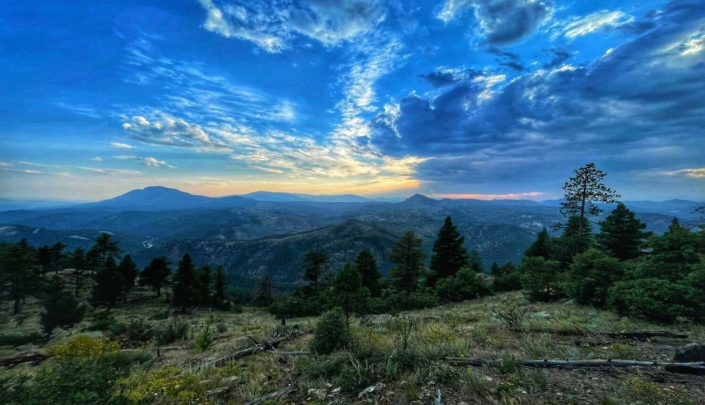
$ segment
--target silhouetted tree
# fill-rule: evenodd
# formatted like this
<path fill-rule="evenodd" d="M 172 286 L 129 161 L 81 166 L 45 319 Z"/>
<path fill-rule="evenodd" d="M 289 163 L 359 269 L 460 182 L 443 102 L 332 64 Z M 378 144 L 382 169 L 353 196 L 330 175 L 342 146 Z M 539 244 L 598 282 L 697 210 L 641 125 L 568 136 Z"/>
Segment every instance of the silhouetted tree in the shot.
<path fill-rule="evenodd" d="M 226 275 L 223 266 L 218 266 L 216 270 L 215 278 L 214 283 L 214 297 L 218 304 L 219 304 L 226 300 L 226 290 L 228 283 Z"/>
<path fill-rule="evenodd" d="M 274 303 L 274 292 L 273 294 L 274 286 L 272 280 L 267 276 L 263 276 L 258 283 L 258 287 L 255 295 L 254 302 L 257 306 L 268 307 Z"/>
<path fill-rule="evenodd" d="M 419 279 L 423 272 L 423 261 L 425 254 L 419 249 L 423 241 L 413 232 L 409 231 L 395 244 L 389 257 L 390 262 L 394 263 L 395 267 L 390 270 L 390 275 L 393 285 L 397 290 L 409 292 L 417 289 L 419 285 Z"/>
<path fill-rule="evenodd" d="M 309 282 L 314 291 L 318 291 L 319 280 L 323 274 L 324 267 L 328 262 L 328 258 L 325 253 L 313 250 L 306 253 L 305 257 L 304 272 L 304 280 Z"/>
<path fill-rule="evenodd" d="M 53 332 L 57 327 L 64 328 L 71 327 L 83 320 L 86 308 L 78 303 L 73 294 L 65 289 L 65 284 L 59 276 L 54 275 L 45 284 L 41 297 L 44 310 L 40 315 L 40 322 L 43 331 L 46 335 L 47 340 L 50 338 Z"/>
<path fill-rule="evenodd" d="M 157 297 L 161 297 L 161 289 L 165 286 L 168 277 L 170 273 L 169 264 L 166 257 L 154 258 L 147 267 L 140 273 L 138 282 L 140 286 L 150 286 L 152 290 L 157 293 Z"/>
<path fill-rule="evenodd" d="M 211 305 L 212 298 L 211 294 L 212 280 L 212 272 L 210 266 L 206 264 L 199 269 L 199 300 L 202 305 Z"/>
<path fill-rule="evenodd" d="M 51 265 L 54 272 L 58 274 L 60 269 L 63 257 L 63 252 L 66 247 L 63 243 L 57 241 L 50 249 Z"/>
<path fill-rule="evenodd" d="M 347 318 L 354 312 L 354 308 L 360 309 L 364 304 L 365 300 L 370 296 L 369 290 L 363 286 L 362 277 L 354 264 L 347 263 L 337 274 L 333 282 L 334 300 L 342 309 Z"/>
<path fill-rule="evenodd" d="M 24 238 L 21 242 L 5 246 L 0 253 L 0 286 L 2 286 L 2 290 L 9 292 L 9 298 L 14 302 L 13 309 L 13 314 L 18 314 L 21 309 L 21 302 L 29 295 L 37 292 L 39 285 L 39 268 L 35 269 L 36 253 L 32 247 L 30 247 Z"/>
<path fill-rule="evenodd" d="M 378 271 L 375 258 L 371 252 L 367 250 L 363 250 L 357 257 L 354 262 L 356 267 L 362 278 L 362 282 L 364 287 L 368 288 L 372 297 L 377 297 L 381 296 L 381 287 L 379 281 L 382 276 L 380 272 Z"/>
<path fill-rule="evenodd" d="M 602 184 L 602 180 L 606 177 L 606 173 L 596 168 L 595 163 L 590 163 L 574 171 L 575 175 L 568 180 L 563 187 L 565 194 L 565 200 L 560 203 L 561 207 L 561 213 L 566 217 L 578 216 L 581 220 L 578 224 L 581 228 L 579 233 L 582 233 L 583 220 L 588 215 L 598 215 L 601 211 L 594 203 L 598 202 L 605 203 L 613 203 L 621 196 L 613 190 Z"/>
<path fill-rule="evenodd" d="M 449 277 L 454 275 L 462 268 L 468 264 L 468 256 L 467 249 L 463 246 L 464 242 L 464 237 L 460 235 L 450 216 L 445 219 L 444 225 L 440 228 L 437 239 L 434 244 L 430 267 L 429 284 L 434 285 L 437 280 Z"/>
<path fill-rule="evenodd" d="M 135 282 L 139 273 L 137 266 L 128 253 L 121 261 L 119 266 L 119 270 L 123 278 L 124 282 L 124 295 L 127 299 L 127 294 L 131 291 L 135 284 Z"/>
<path fill-rule="evenodd" d="M 102 268 L 96 273 L 95 280 L 90 300 L 91 304 L 95 306 L 105 306 L 108 312 L 124 296 L 124 280 L 113 257 L 108 256 Z"/>
<path fill-rule="evenodd" d="M 42 266 L 42 270 L 44 273 L 49 272 L 52 261 L 52 255 L 51 248 L 47 245 L 43 245 L 37 249 L 37 260 L 38 264 Z"/>
<path fill-rule="evenodd" d="M 173 284 L 172 290 L 173 292 L 173 305 L 180 308 L 184 314 L 187 308 L 198 304 L 199 300 L 199 275 L 193 262 L 189 254 L 185 254 L 180 261 L 172 280 Z"/>
<path fill-rule="evenodd" d="M 78 247 L 69 255 L 69 259 L 71 264 L 73 268 L 74 284 L 74 295 L 78 297 L 83 284 L 83 280 L 82 278 L 84 273 L 88 267 L 88 263 L 84 249 Z"/>
<path fill-rule="evenodd" d="M 95 239 L 95 243 L 92 249 L 99 253 L 101 259 L 101 263 L 106 263 L 107 258 L 116 256 L 120 251 L 118 247 L 118 242 L 113 240 L 111 235 L 104 232 Z"/>
<path fill-rule="evenodd" d="M 599 223 L 601 231 L 596 237 L 598 247 L 603 251 L 620 260 L 630 260 L 639 257 L 642 253 L 640 249 L 641 245 L 652 235 L 652 232 L 644 232 L 646 225 L 635 217 L 635 213 L 628 209 L 623 203 L 619 203 L 616 207 L 605 220 Z"/>
<path fill-rule="evenodd" d="M 524 256 L 527 257 L 542 257 L 548 260 L 552 258 L 552 251 L 551 238 L 546 228 L 542 228 L 544 229 L 538 234 L 537 238 L 527 250 L 525 251 Z"/>

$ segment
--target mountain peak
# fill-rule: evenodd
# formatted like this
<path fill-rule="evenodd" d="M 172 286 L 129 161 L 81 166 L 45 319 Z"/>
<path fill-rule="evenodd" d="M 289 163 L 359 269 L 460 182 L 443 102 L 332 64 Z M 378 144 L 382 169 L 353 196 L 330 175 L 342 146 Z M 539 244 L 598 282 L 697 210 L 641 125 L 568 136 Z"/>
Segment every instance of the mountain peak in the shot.
<path fill-rule="evenodd" d="M 403 203 L 407 204 L 420 205 L 434 205 L 438 203 L 439 201 L 425 196 L 420 194 L 416 194 L 411 197 L 407 198 Z"/>

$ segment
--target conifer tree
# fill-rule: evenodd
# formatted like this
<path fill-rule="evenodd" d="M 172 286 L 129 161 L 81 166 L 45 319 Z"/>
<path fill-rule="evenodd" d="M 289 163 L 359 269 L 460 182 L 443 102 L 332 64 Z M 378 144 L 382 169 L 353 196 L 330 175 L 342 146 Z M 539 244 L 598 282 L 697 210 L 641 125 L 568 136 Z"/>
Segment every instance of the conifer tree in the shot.
<path fill-rule="evenodd" d="M 173 284 L 172 290 L 173 292 L 173 305 L 180 308 L 184 314 L 188 308 L 197 305 L 199 301 L 199 275 L 193 262 L 189 254 L 185 254 L 180 261 L 172 280 Z"/>
<path fill-rule="evenodd" d="M 220 304 L 226 300 L 226 290 L 228 283 L 226 275 L 223 266 L 218 266 L 216 270 L 215 278 L 214 283 L 214 297 L 217 303 Z"/>
<path fill-rule="evenodd" d="M 635 213 L 627 208 L 623 203 L 619 203 L 616 207 L 605 220 L 599 223 L 601 231 L 596 237 L 598 247 L 603 251 L 611 256 L 623 261 L 638 258 L 641 254 L 640 247 L 653 232 L 644 232 L 646 225 L 635 217 Z"/>
<path fill-rule="evenodd" d="M 590 163 L 585 166 L 575 170 L 575 176 L 569 178 L 563 187 L 565 194 L 565 200 L 560 203 L 561 207 L 561 213 L 566 217 L 578 216 L 581 220 L 578 224 L 580 229 L 578 233 L 582 234 L 583 220 L 588 215 L 598 215 L 601 211 L 598 206 L 593 204 L 598 202 L 605 203 L 614 203 L 620 196 L 613 190 L 602 184 L 602 180 L 606 177 L 606 173 L 596 168 L 595 163 Z"/>
<path fill-rule="evenodd" d="M 471 250 L 468 255 L 468 261 L 472 270 L 476 273 L 484 273 L 483 263 L 481 254 L 475 250 Z"/>
<path fill-rule="evenodd" d="M 135 284 L 135 282 L 139 273 L 137 266 L 128 253 L 121 261 L 119 266 L 119 270 L 123 278 L 124 282 L 124 295 L 126 299 L 128 293 L 131 291 Z"/>
<path fill-rule="evenodd" d="M 318 290 L 319 285 L 319 281 L 322 276 L 324 271 L 324 267 L 328 262 L 328 258 L 325 253 L 313 250 L 306 253 L 305 257 L 304 272 L 304 280 L 308 281 L 315 292 Z"/>
<path fill-rule="evenodd" d="M 362 277 L 354 264 L 348 263 L 338 272 L 333 282 L 334 300 L 342 309 L 346 317 L 350 317 L 354 311 L 354 308 L 360 308 L 371 293 L 363 286 Z"/>
<path fill-rule="evenodd" d="M 30 247 L 24 238 L 21 242 L 5 246 L 0 253 L 0 284 L 1 290 L 9 292 L 9 298 L 14 302 L 13 309 L 13 314 L 18 314 L 21 309 L 21 304 L 27 296 L 37 291 L 39 286 L 39 279 L 38 268 L 35 270 L 36 253 L 32 247 Z"/>
<path fill-rule="evenodd" d="M 74 275 L 74 295 L 78 297 L 83 284 L 82 279 L 84 273 L 88 267 L 88 262 L 85 254 L 85 250 L 79 247 L 71 253 L 69 258 L 74 270 L 73 277 Z"/>
<path fill-rule="evenodd" d="M 212 296 L 211 292 L 212 282 L 212 272 L 210 266 L 206 264 L 199 269 L 199 300 L 202 305 L 211 305 Z"/>
<path fill-rule="evenodd" d="M 544 229 L 538 234 L 537 238 L 528 249 L 524 252 L 524 257 L 542 257 L 547 260 L 552 259 L 552 252 L 551 239 L 546 228 L 542 228 Z"/>
<path fill-rule="evenodd" d="M 86 308 L 78 303 L 73 294 L 65 289 L 65 284 L 59 276 L 55 275 L 48 280 L 43 288 L 42 297 L 42 303 L 44 310 L 40 315 L 40 322 L 43 331 L 46 335 L 47 340 L 49 339 L 56 328 L 67 328 L 79 323 L 83 320 Z"/>
<path fill-rule="evenodd" d="M 497 263 L 498 262 L 493 262 L 493 263 L 490 270 L 490 274 L 496 277 L 500 277 L 504 274 L 501 273 L 501 269 Z"/>
<path fill-rule="evenodd" d="M 388 260 L 396 265 L 390 271 L 393 286 L 400 291 L 410 292 L 417 289 L 419 285 L 419 279 L 423 272 L 423 261 L 425 254 L 419 249 L 423 242 L 414 232 L 408 231 L 397 243 L 393 248 Z"/>
<path fill-rule="evenodd" d="M 254 302 L 257 306 L 268 307 L 274 303 L 274 286 L 272 280 L 267 276 L 263 276 L 258 283 L 258 287 L 255 295 Z"/>
<path fill-rule="evenodd" d="M 430 267 L 431 271 L 429 278 L 429 284 L 433 285 L 437 280 L 453 276 L 468 263 L 468 254 L 467 250 L 463 245 L 464 241 L 464 237 L 460 235 L 450 216 L 445 219 L 444 225 L 440 228 L 437 239 L 434 244 Z"/>
<path fill-rule="evenodd" d="M 161 297 L 161 289 L 166 285 L 168 277 L 170 273 L 169 264 L 165 256 L 153 259 L 147 267 L 140 273 L 138 282 L 140 286 L 150 286 L 152 290 L 157 293 L 157 297 Z"/>
<path fill-rule="evenodd" d="M 37 260 L 38 264 L 42 266 L 43 274 L 49 271 L 52 260 L 51 252 L 51 248 L 47 245 L 43 245 L 37 249 Z"/>
<path fill-rule="evenodd" d="M 59 270 L 61 269 L 61 265 L 63 257 L 63 252 L 66 247 L 63 243 L 57 241 L 50 249 L 50 260 L 51 266 L 53 271 L 58 274 Z"/>
<path fill-rule="evenodd" d="M 357 257 L 354 262 L 356 267 L 362 278 L 362 282 L 364 287 L 368 288 L 372 297 L 379 297 L 381 294 L 381 287 L 379 283 L 379 280 L 382 276 L 380 272 L 378 271 L 375 258 L 371 252 L 367 250 L 363 250 Z"/>
<path fill-rule="evenodd" d="M 95 239 L 95 243 L 92 249 L 96 251 L 100 257 L 101 263 L 105 263 L 108 258 L 116 256 L 120 251 L 118 246 L 118 242 L 113 240 L 111 234 L 104 232 Z"/>
<path fill-rule="evenodd" d="M 124 296 L 124 280 L 113 257 L 108 256 L 103 267 L 96 273 L 95 280 L 90 300 L 91 304 L 95 306 L 105 306 L 108 312 Z"/>

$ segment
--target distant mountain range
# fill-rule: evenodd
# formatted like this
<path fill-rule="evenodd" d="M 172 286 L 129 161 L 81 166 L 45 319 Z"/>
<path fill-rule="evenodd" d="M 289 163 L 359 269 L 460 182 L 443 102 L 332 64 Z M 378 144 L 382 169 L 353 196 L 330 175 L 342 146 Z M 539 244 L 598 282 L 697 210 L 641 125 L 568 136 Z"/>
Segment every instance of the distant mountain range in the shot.
<path fill-rule="evenodd" d="M 152 257 L 166 255 L 173 264 L 188 251 L 199 264 L 225 265 L 230 273 L 252 277 L 268 274 L 282 281 L 297 281 L 301 275 L 301 263 L 305 252 L 314 248 L 326 251 L 331 256 L 331 269 L 337 269 L 364 249 L 370 249 L 377 257 L 380 268 L 386 272 L 390 267 L 387 257 L 396 239 L 409 229 L 424 239 L 423 249 L 429 254 L 437 232 L 449 214 L 465 239 L 466 248 L 479 250 L 487 267 L 492 263 L 519 262 L 523 252 L 543 228 L 564 220 L 558 209 L 559 200 L 538 202 L 529 200 L 474 200 L 434 199 L 418 194 L 401 201 L 370 199 L 353 195 L 314 195 L 268 192 L 255 192 L 243 196 L 211 197 L 195 195 L 164 187 L 146 187 L 105 201 L 53 207 L 41 203 L 30 209 L 0 211 L 0 242 L 16 242 L 25 237 L 33 245 L 52 244 L 59 241 L 71 247 L 89 247 L 100 232 L 112 232 L 125 253 L 131 253 L 141 267 L 146 265 Z M 635 201 L 626 203 L 653 232 L 663 233 L 674 215 L 686 220 L 693 218 L 692 210 L 699 203 L 683 200 L 671 200 L 663 202 Z"/>

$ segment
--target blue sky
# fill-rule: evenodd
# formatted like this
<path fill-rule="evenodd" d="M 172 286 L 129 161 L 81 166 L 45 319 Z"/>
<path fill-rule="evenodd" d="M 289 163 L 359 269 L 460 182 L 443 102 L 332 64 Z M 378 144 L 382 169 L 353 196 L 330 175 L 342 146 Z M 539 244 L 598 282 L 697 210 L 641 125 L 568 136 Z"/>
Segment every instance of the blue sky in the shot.
<path fill-rule="evenodd" d="M 647 1 L 476 0 L 390 1 L 347 0 L 253 1 L 224 0 L 23 2 L 8 0 L 0 12 L 0 197 L 99 199 L 151 185 L 163 185 L 205 195 L 229 195 L 264 190 L 320 194 L 349 193 L 377 196 L 407 196 L 417 192 L 433 196 L 542 199 L 556 197 L 572 170 L 591 161 L 609 173 L 606 182 L 628 199 L 705 198 L 705 9 L 701 0 Z"/>

